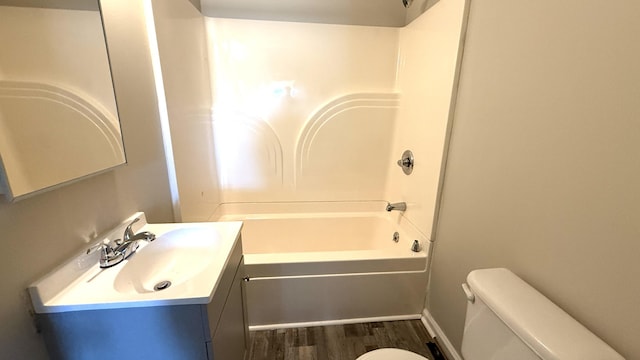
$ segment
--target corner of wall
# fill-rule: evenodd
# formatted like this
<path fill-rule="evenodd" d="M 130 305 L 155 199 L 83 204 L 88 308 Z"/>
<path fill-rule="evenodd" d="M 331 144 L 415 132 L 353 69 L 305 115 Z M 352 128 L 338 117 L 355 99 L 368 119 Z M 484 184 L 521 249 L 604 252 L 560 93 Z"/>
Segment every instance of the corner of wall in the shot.
<path fill-rule="evenodd" d="M 429 312 L 427 308 L 425 308 L 422 314 L 421 321 L 440 349 L 444 351 L 448 359 L 457 360 L 464 360 L 457 350 L 449 340 L 447 336 L 433 317 Z"/>

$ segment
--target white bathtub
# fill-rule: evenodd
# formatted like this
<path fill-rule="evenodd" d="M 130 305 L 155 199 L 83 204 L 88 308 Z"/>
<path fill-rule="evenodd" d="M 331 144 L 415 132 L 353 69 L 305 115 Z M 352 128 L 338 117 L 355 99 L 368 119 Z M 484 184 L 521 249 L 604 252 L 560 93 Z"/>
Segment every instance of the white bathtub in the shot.
<path fill-rule="evenodd" d="M 382 202 L 314 205 L 308 204 L 267 204 L 222 205 L 211 220 L 216 221 L 243 220 L 242 238 L 246 272 L 250 279 L 247 285 L 248 320 L 252 330 L 283 327 L 292 327 L 370 321 L 417 319 L 422 312 L 426 287 L 426 256 L 429 243 L 398 213 L 386 213 Z M 410 250 L 413 240 L 419 240 L 423 249 L 417 253 Z M 399 242 L 393 242 L 394 231 L 400 234 Z"/>

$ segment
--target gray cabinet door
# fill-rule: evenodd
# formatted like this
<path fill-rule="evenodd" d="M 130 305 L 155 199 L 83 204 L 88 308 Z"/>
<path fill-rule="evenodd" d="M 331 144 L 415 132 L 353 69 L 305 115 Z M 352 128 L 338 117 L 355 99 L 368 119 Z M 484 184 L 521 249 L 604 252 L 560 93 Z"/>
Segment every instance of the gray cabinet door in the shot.
<path fill-rule="evenodd" d="M 236 273 L 220 319 L 212 339 L 213 351 L 213 360 L 242 360 L 245 354 L 246 344 L 245 334 L 246 328 L 243 304 L 242 287 L 244 272 L 242 262 Z"/>

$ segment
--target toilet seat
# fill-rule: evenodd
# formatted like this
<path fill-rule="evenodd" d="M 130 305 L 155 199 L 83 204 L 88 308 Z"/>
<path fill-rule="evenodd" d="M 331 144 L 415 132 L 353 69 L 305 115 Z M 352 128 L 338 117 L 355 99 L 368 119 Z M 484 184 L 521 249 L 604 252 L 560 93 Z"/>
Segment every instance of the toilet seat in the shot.
<path fill-rule="evenodd" d="M 418 354 L 408 351 L 400 349 L 390 348 L 385 348 L 381 349 L 378 349 L 364 354 L 355 360 L 428 360 L 428 359 Z"/>

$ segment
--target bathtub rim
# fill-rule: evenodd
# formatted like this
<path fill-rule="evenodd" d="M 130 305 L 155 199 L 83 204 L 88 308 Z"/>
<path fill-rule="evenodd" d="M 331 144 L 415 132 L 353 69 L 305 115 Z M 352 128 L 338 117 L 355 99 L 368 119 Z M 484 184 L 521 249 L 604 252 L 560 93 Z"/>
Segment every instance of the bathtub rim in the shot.
<path fill-rule="evenodd" d="M 355 217 L 362 218 L 366 217 L 383 218 L 396 226 L 411 237 L 419 240 L 423 252 L 428 253 L 433 241 L 430 236 L 421 232 L 415 224 L 400 211 L 388 212 L 384 210 L 387 201 L 339 201 L 317 202 L 281 202 L 259 203 L 221 203 L 207 221 L 235 221 L 298 218 L 298 219 L 348 217 Z"/>
<path fill-rule="evenodd" d="M 222 203 L 210 220 L 221 221 L 234 221 L 282 219 L 292 219 L 375 218 L 388 222 L 400 232 L 402 240 L 400 244 L 392 244 L 388 247 L 373 249 L 293 252 L 244 253 L 245 268 L 248 275 L 260 274 L 254 277 L 303 276 L 309 276 L 354 273 L 413 271 L 425 271 L 431 243 L 428 238 L 400 212 L 386 212 L 384 209 L 385 201 L 362 201 L 358 202 L 306 202 L 256 203 Z M 420 252 L 411 252 L 410 245 L 414 239 L 419 240 L 422 247 Z"/>
<path fill-rule="evenodd" d="M 250 278 L 287 277 L 310 276 L 328 276 L 350 274 L 381 273 L 406 272 L 421 272 L 426 271 L 426 253 L 416 253 L 415 256 L 364 258 L 341 259 L 319 258 L 315 261 L 307 261 L 291 256 L 289 262 L 279 262 L 277 257 L 273 257 L 273 261 L 259 261 L 269 256 L 253 256 L 249 254 L 245 255 L 245 273 Z"/>

